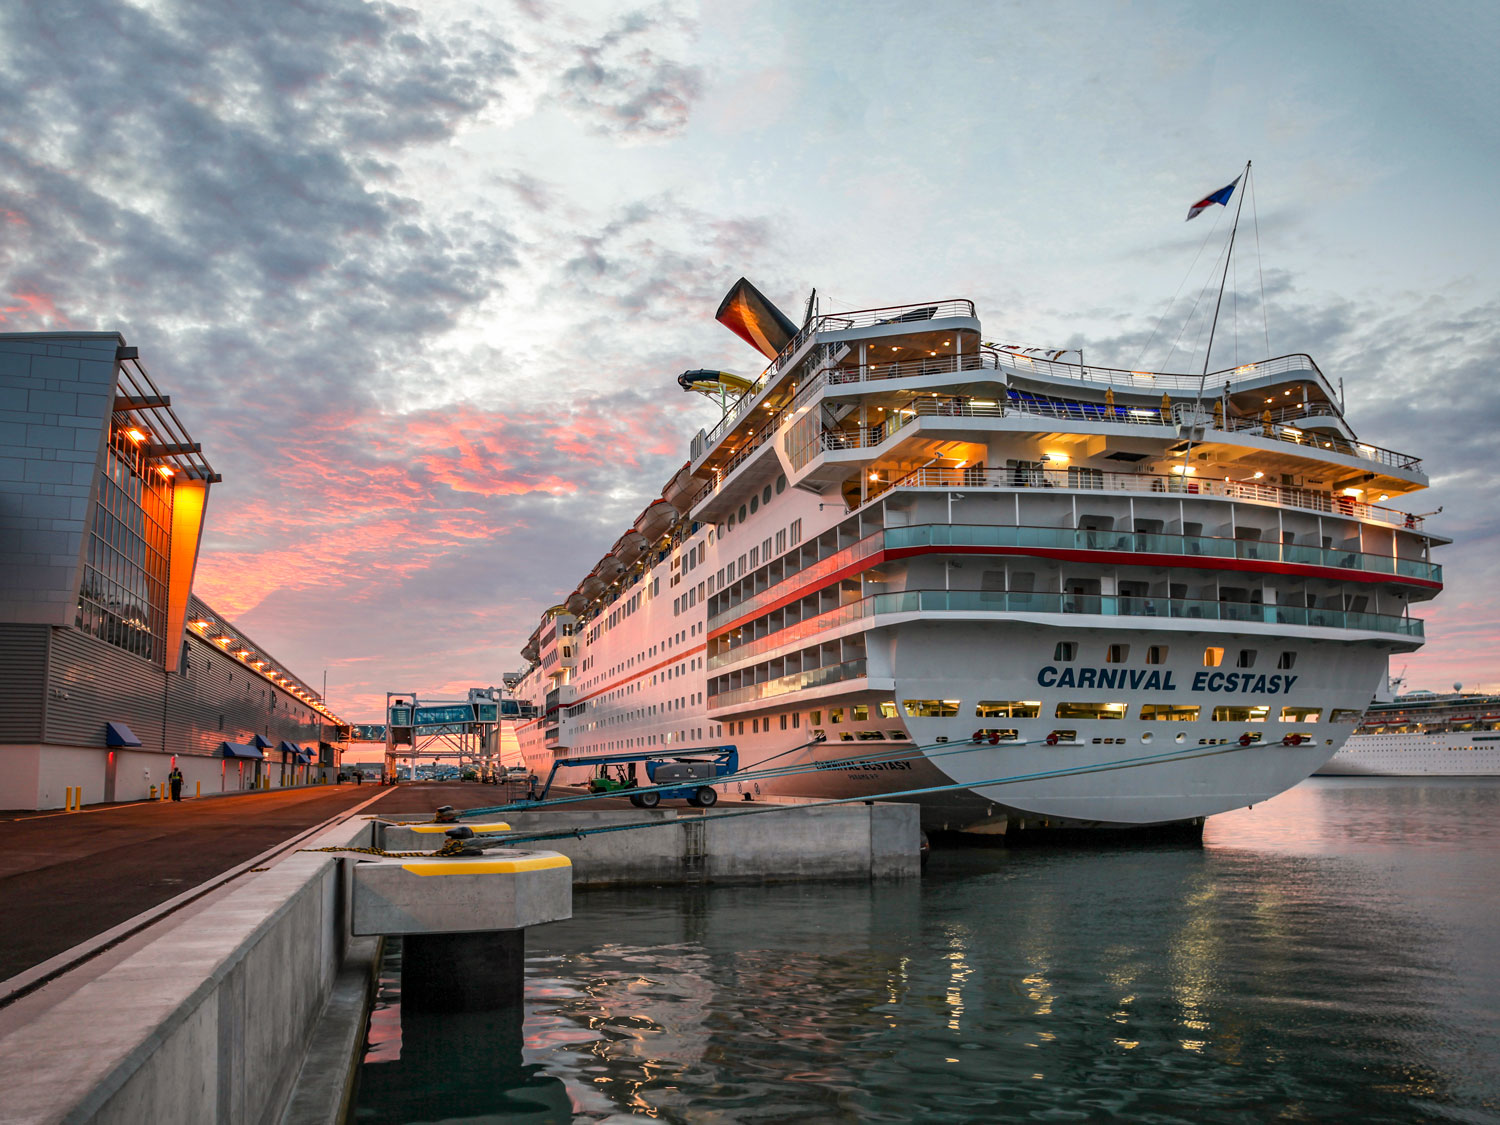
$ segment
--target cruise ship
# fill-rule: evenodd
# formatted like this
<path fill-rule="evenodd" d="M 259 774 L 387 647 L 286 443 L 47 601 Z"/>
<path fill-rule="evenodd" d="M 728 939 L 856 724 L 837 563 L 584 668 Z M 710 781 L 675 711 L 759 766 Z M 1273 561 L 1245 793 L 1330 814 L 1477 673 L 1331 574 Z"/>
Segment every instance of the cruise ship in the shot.
<path fill-rule="evenodd" d="M 770 360 L 757 376 L 691 370 L 677 381 L 722 403 L 723 417 L 692 439 L 687 462 L 530 636 L 516 690 L 537 712 L 517 733 L 528 766 L 544 777 L 557 759 L 645 753 L 666 759 L 733 745 L 739 765 L 709 799 L 883 798 L 919 801 L 925 828 L 992 833 L 1037 826 L 1118 828 L 1183 823 L 1267 799 L 1308 777 L 1345 743 L 1382 681 L 1390 654 L 1419 648 L 1424 628 L 1411 609 L 1442 589 L 1431 549 L 1448 541 L 1398 506 L 1428 484 L 1418 457 L 1359 441 L 1332 383 L 1307 354 L 1288 354 L 1205 374 L 1086 367 L 1078 354 L 990 343 L 971 300 L 947 299 L 808 316 L 798 327 L 742 278 L 722 303 L 717 317 Z"/>
<path fill-rule="evenodd" d="M 1456 684 L 1454 693 L 1414 692 L 1372 705 L 1355 732 L 1317 773 L 1321 775 L 1423 776 L 1500 776 L 1500 695 L 1462 692 Z"/>

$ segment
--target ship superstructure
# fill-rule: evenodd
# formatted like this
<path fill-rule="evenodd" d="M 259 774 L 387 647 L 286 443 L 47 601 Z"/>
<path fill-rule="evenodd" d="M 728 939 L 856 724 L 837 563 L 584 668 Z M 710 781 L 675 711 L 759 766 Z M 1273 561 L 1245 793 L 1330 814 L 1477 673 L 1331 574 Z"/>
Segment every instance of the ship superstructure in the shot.
<path fill-rule="evenodd" d="M 1451 693 L 1414 692 L 1372 705 L 1351 737 L 1317 773 L 1326 775 L 1409 776 L 1500 776 L 1500 695 L 1456 691 Z"/>
<path fill-rule="evenodd" d="M 1263 800 L 1307 777 L 1337 751 L 1369 704 L 1391 654 L 1420 647 L 1423 626 L 1410 609 L 1442 588 L 1425 520 L 1392 506 L 1427 485 L 1418 458 L 1359 441 L 1330 383 L 1310 357 L 1294 353 L 1201 376 L 1103 368 L 987 343 L 972 301 L 950 299 L 818 316 L 778 339 L 775 311 L 747 305 L 771 362 L 691 444 L 689 461 L 528 641 L 518 693 L 535 701 L 539 718 L 518 731 L 526 761 L 541 774 L 555 756 L 735 744 L 747 779 L 720 786 L 725 796 L 839 797 L 904 793 L 921 802 L 927 826 L 999 831 L 1019 823 L 1121 826 L 1183 821 Z M 688 372 L 682 385 L 700 387 L 714 372 Z M 755 779 L 767 762 L 782 773 Z"/>

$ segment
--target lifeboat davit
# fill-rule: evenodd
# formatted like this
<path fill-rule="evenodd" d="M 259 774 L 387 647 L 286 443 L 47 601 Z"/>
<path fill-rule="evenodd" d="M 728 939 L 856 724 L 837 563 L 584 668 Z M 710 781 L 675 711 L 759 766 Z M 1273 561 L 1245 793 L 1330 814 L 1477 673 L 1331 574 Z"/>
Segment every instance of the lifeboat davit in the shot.
<path fill-rule="evenodd" d="M 590 599 L 580 591 L 575 591 L 564 603 L 566 610 L 576 616 L 581 614 L 588 606 Z"/>
<path fill-rule="evenodd" d="M 685 463 L 663 490 L 662 497 L 678 512 L 685 515 L 690 510 L 692 498 L 696 490 L 697 483 L 691 474 L 690 463 Z"/>
<path fill-rule="evenodd" d="M 649 545 L 648 540 L 638 532 L 632 529 L 622 536 L 612 549 L 612 555 L 622 566 L 627 568 L 643 555 Z"/>
<path fill-rule="evenodd" d="M 664 499 L 654 501 L 640 514 L 634 524 L 634 529 L 644 536 L 648 541 L 654 541 L 671 527 L 676 518 L 676 508 Z"/>

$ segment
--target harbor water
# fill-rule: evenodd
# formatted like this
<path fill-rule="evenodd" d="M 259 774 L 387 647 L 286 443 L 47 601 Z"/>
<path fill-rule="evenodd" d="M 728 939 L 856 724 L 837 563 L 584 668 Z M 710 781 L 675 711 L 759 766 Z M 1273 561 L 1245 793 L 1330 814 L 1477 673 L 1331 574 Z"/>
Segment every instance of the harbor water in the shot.
<path fill-rule="evenodd" d="M 1209 819 L 1202 844 L 939 849 L 919 882 L 579 893 L 573 919 L 528 934 L 525 1028 L 499 1015 L 403 1016 L 399 1002 L 399 948 L 390 957 L 361 1075 L 354 1120 L 362 1123 L 618 1121 L 640 1114 L 674 1122 L 1312 1121 L 1316 1120 L 1500 1122 L 1500 779 L 1313 779 L 1265 804 Z"/>

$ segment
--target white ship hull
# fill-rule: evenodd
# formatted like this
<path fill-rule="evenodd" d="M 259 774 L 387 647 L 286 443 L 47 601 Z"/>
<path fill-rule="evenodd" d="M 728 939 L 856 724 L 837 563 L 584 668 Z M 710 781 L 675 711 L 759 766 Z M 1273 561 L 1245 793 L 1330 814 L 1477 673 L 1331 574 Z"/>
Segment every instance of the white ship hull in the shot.
<path fill-rule="evenodd" d="M 1456 735 L 1397 734 L 1353 735 L 1333 757 L 1316 771 L 1320 776 L 1500 776 L 1500 742 L 1496 738 L 1460 733 Z"/>

